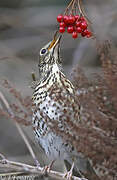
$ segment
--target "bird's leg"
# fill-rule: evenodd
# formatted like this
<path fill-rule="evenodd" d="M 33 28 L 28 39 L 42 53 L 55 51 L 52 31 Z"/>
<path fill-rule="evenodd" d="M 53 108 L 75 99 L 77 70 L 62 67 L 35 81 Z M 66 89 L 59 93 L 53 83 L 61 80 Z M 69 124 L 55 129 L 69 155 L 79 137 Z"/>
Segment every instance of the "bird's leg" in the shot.
<path fill-rule="evenodd" d="M 42 170 L 44 174 L 48 174 L 46 173 L 50 172 L 51 169 L 55 161 L 54 159 L 50 164 L 45 166 L 44 168 L 43 166 L 43 170 Z"/>
<path fill-rule="evenodd" d="M 71 167 L 70 171 L 66 172 L 63 177 L 63 178 L 67 178 L 69 180 L 73 179 L 72 178 L 73 171 L 74 165 L 74 161 Z"/>

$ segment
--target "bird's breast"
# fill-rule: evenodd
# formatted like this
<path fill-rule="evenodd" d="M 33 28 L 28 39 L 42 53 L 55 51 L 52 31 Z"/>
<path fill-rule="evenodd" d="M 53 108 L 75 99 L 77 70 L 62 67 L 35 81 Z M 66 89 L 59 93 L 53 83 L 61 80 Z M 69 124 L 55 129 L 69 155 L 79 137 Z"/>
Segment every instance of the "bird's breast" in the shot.
<path fill-rule="evenodd" d="M 50 72 L 48 73 L 47 74 L 46 78 L 42 79 L 37 85 L 33 94 L 33 101 L 36 106 L 38 105 L 45 100 L 52 89 L 55 89 L 56 86 L 56 90 L 54 92 L 55 94 L 57 89 L 61 89 L 59 90 L 67 92 L 72 93 L 74 92 L 74 88 L 72 84 L 59 69 L 56 65 L 52 67 Z"/>

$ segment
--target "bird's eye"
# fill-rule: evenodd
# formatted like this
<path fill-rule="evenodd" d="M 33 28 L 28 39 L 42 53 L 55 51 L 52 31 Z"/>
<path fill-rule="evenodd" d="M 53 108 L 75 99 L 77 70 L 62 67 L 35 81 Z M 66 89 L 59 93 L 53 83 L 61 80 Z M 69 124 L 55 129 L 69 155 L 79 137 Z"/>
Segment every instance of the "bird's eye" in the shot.
<path fill-rule="evenodd" d="M 42 49 L 41 52 L 41 54 L 45 54 L 46 53 L 46 49 Z"/>

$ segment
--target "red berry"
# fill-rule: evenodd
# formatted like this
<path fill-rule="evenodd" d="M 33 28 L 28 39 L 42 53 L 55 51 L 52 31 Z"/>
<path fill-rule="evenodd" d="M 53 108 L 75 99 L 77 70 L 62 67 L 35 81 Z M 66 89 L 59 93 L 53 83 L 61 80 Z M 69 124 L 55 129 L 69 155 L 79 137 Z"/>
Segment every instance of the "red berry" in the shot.
<path fill-rule="evenodd" d="M 75 19 L 76 21 L 79 20 L 80 16 L 79 15 L 75 15 Z"/>
<path fill-rule="evenodd" d="M 72 25 L 75 23 L 75 17 L 72 15 L 70 15 L 68 19 L 68 23 Z"/>
<path fill-rule="evenodd" d="M 75 30 L 72 34 L 72 36 L 75 40 L 78 36 L 78 35 L 76 31 Z"/>
<path fill-rule="evenodd" d="M 85 17 L 81 16 L 83 17 L 80 17 L 81 22 L 82 21 L 85 21 L 86 23 Z"/>
<path fill-rule="evenodd" d="M 72 26 L 68 26 L 67 31 L 69 33 L 73 33 L 74 29 L 74 27 Z"/>
<path fill-rule="evenodd" d="M 83 22 L 81 23 L 81 27 L 84 31 L 87 27 L 87 23 Z"/>
<path fill-rule="evenodd" d="M 60 27 L 64 27 L 65 29 L 66 25 L 64 22 L 61 22 L 60 25 Z"/>
<path fill-rule="evenodd" d="M 83 38 L 84 37 L 87 35 L 85 31 L 84 30 L 81 34 Z"/>
<path fill-rule="evenodd" d="M 66 14 L 64 17 L 63 15 L 63 20 L 66 25 L 68 24 L 68 20 L 69 18 Z"/>
<path fill-rule="evenodd" d="M 76 23 L 76 27 L 80 27 L 81 25 L 81 21 L 77 21 Z"/>
<path fill-rule="evenodd" d="M 89 34 L 88 28 L 87 30 L 86 28 L 83 32 L 87 35 Z"/>
<path fill-rule="evenodd" d="M 84 30 L 83 30 L 81 34 L 83 35 L 81 36 L 85 36 L 88 35 L 89 31 L 86 29 Z"/>
<path fill-rule="evenodd" d="M 65 28 L 64 27 L 60 27 L 59 30 L 60 33 L 64 33 L 65 32 Z"/>
<path fill-rule="evenodd" d="M 86 34 L 87 38 L 89 38 L 93 35 L 92 34 L 91 32 L 87 30 L 87 36 Z"/>
<path fill-rule="evenodd" d="M 82 31 L 81 27 L 77 27 L 76 30 L 78 33 L 81 33 Z"/>
<path fill-rule="evenodd" d="M 60 23 L 61 21 L 62 23 L 63 17 L 60 13 L 57 17 L 57 21 Z"/>

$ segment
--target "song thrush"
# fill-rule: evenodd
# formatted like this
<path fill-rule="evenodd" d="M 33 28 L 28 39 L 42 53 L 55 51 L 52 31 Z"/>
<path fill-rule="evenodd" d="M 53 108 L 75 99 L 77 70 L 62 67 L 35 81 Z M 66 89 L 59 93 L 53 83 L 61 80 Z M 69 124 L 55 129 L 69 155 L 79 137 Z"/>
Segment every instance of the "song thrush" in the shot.
<path fill-rule="evenodd" d="M 56 133 L 56 131 L 52 130 L 49 125 L 53 122 L 57 123 L 60 130 L 72 133 L 70 128 L 66 128 L 68 124 L 64 123 L 64 117 L 67 112 L 70 112 L 72 118 L 77 116 L 77 124 L 80 118 L 80 105 L 77 111 L 70 105 L 69 110 L 61 98 L 55 99 L 56 95 L 60 92 L 64 92 L 64 98 L 70 98 L 71 103 L 75 100 L 71 98 L 74 93 L 74 87 L 70 81 L 66 77 L 62 72 L 60 52 L 60 42 L 61 36 L 56 33 L 52 41 L 46 45 L 40 50 L 39 59 L 39 67 L 40 79 L 37 83 L 33 95 L 33 100 L 34 108 L 32 121 L 33 125 L 34 132 L 37 140 L 44 150 L 46 154 L 52 161 L 55 160 L 60 159 L 65 161 L 72 165 L 74 160 L 74 168 L 78 173 L 79 177 L 82 174 L 89 174 L 90 180 L 94 180 L 92 177 L 98 178 L 90 163 L 88 159 L 78 153 L 69 141 L 69 139 L 64 141 L 61 135 Z M 47 116 L 49 120 L 48 122 L 46 116 Z"/>

